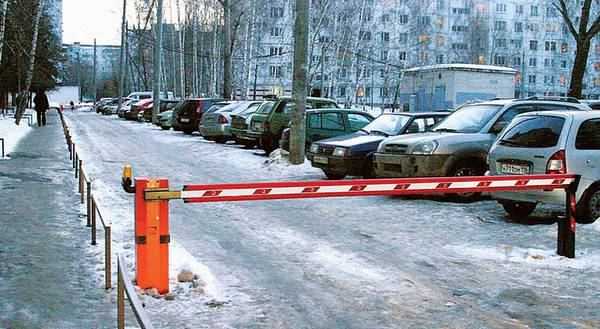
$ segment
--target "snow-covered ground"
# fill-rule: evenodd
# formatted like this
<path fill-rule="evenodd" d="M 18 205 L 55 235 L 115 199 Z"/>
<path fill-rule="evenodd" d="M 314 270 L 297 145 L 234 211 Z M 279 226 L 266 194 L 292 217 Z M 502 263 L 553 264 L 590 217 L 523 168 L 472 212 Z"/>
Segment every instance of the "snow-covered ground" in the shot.
<path fill-rule="evenodd" d="M 28 126 L 28 122 L 27 119 L 23 119 L 18 127 L 12 115 L 4 115 L 0 114 L 0 138 L 4 138 L 5 157 L 9 157 L 10 153 L 14 150 L 19 141 L 29 132 L 31 131 L 32 127 Z M 36 124 L 36 116 L 34 110 L 27 110 L 26 113 L 32 115 L 33 119 L 32 124 Z"/>
<path fill-rule="evenodd" d="M 600 285 L 600 223 L 577 226 L 577 258 L 573 260 L 556 256 L 556 217 L 563 210 L 559 207 L 539 207 L 527 225 L 507 221 L 499 204 L 490 200 L 469 204 L 454 204 L 439 198 L 366 197 L 352 198 L 201 204 L 170 203 L 171 253 L 171 288 L 177 295 L 174 301 L 143 296 L 153 321 L 160 327 L 228 328 L 233 327 L 319 328 L 476 327 L 600 327 Z M 79 111 L 65 112 L 85 167 L 93 181 L 94 191 L 107 215 L 112 220 L 114 247 L 128 257 L 130 266 L 134 265 L 133 222 L 133 198 L 119 186 L 123 164 L 132 164 L 135 176 L 169 178 L 172 189 L 191 184 L 323 179 L 322 173 L 308 164 L 293 167 L 285 161 L 285 154 L 276 153 L 269 159 L 260 150 L 246 150 L 232 144 L 220 145 L 172 131 L 165 132 L 154 126 Z M 184 268 L 200 276 L 195 283 L 178 283 L 176 277 Z M 102 267 L 98 265 L 98 282 L 102 280 Z"/>

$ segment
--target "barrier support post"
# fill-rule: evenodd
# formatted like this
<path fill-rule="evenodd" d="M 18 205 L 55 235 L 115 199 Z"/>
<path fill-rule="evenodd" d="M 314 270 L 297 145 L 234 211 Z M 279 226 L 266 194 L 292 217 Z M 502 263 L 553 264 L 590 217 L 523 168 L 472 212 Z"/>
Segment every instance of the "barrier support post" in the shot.
<path fill-rule="evenodd" d="M 91 232 L 91 245 L 95 245 L 97 244 L 96 239 L 96 208 L 94 200 L 92 198 L 91 203 L 91 225 L 92 223 Z"/>
<path fill-rule="evenodd" d="M 72 166 L 75 170 L 76 168 L 76 143 L 73 142 L 72 145 L 73 161 Z"/>
<path fill-rule="evenodd" d="M 87 181 L 86 184 L 86 196 L 87 216 L 87 227 L 91 227 L 92 226 L 91 219 L 92 216 L 91 211 L 91 190 L 92 188 L 91 181 Z M 83 192 L 82 195 L 83 197 Z"/>
<path fill-rule="evenodd" d="M 558 231 L 557 254 L 569 258 L 575 258 L 575 244 L 576 222 L 575 216 L 576 214 L 576 193 L 579 182 L 579 178 L 576 179 L 566 190 L 566 209 L 564 217 L 559 218 L 558 223 Z"/>
<path fill-rule="evenodd" d="M 85 184 L 83 172 L 81 168 L 82 168 L 82 161 L 80 160 L 78 160 L 79 165 L 79 169 L 75 171 L 78 172 L 79 172 L 79 182 L 78 180 L 79 185 L 80 203 L 84 204 L 84 184 Z"/>
<path fill-rule="evenodd" d="M 107 290 L 111 288 L 111 227 L 109 226 L 105 228 L 105 287 Z"/>
<path fill-rule="evenodd" d="M 135 180 L 135 220 L 137 285 L 143 289 L 155 288 L 162 294 L 169 292 L 168 257 L 168 245 L 170 241 L 168 217 L 169 215 L 169 207 L 168 200 L 156 201 L 145 201 L 145 191 L 153 191 L 168 190 L 169 184 L 168 179 L 152 179 L 142 178 Z"/>
<path fill-rule="evenodd" d="M 117 291 L 118 307 L 118 329 L 124 329 L 125 327 L 125 289 L 121 271 L 122 271 L 121 264 L 118 264 L 118 287 Z"/>

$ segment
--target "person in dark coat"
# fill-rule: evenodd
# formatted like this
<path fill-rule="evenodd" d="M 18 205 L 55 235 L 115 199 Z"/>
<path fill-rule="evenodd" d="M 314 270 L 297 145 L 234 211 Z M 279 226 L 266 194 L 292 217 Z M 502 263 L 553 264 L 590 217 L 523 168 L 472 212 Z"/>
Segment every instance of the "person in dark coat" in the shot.
<path fill-rule="evenodd" d="M 49 108 L 49 102 L 47 97 L 43 90 L 39 90 L 41 91 L 37 92 L 35 97 L 34 98 L 35 110 L 37 114 L 37 118 L 38 126 L 45 126 L 46 124 L 46 112 Z"/>

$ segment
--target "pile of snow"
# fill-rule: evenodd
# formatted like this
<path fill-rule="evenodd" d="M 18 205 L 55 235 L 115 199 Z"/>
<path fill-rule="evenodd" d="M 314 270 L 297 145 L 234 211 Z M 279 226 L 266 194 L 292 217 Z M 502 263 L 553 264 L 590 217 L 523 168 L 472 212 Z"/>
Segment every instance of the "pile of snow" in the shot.
<path fill-rule="evenodd" d="M 275 149 L 269 156 L 262 164 L 263 168 L 268 170 L 272 172 L 283 174 L 289 174 L 289 176 L 306 175 L 316 175 L 320 174 L 320 170 L 311 166 L 310 162 L 306 158 L 303 164 L 299 165 L 295 165 L 291 163 L 289 158 L 290 156 L 289 152 L 282 149 Z"/>
<path fill-rule="evenodd" d="M 4 138 L 5 155 L 5 159 L 14 150 L 19 141 L 27 135 L 32 129 L 32 128 L 27 125 L 28 123 L 26 119 L 21 121 L 20 125 L 16 126 L 14 118 L 10 115 L 4 116 L 0 115 L 0 138 Z M 34 120 L 35 125 L 35 113 L 31 110 L 27 110 L 26 113 L 29 114 L 33 114 Z"/>
<path fill-rule="evenodd" d="M 502 245 L 499 247 L 481 246 L 465 245 L 449 245 L 444 248 L 459 255 L 473 259 L 478 259 L 494 261 L 505 261 L 530 265 L 541 267 L 556 268 L 591 269 L 600 269 L 600 252 L 583 249 L 578 249 L 574 259 L 572 259 L 557 255 L 555 250 L 531 248 L 522 248 L 509 245 Z"/>

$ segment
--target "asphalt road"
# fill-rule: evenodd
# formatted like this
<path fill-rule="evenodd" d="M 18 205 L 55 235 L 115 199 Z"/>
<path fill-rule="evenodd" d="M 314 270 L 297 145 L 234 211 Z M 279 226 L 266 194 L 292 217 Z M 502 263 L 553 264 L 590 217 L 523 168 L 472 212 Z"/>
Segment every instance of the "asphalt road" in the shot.
<path fill-rule="evenodd" d="M 309 200 L 289 200 L 246 203 L 198 204 L 171 203 L 171 233 L 174 240 L 210 269 L 217 279 L 226 302 L 222 307 L 210 308 L 189 298 L 173 303 L 154 303 L 149 308 L 151 316 L 161 327 L 326 328 L 392 328 L 425 327 L 477 328 L 600 327 L 600 231 L 597 225 L 581 225 L 577 233 L 578 260 L 565 260 L 551 253 L 556 248 L 556 216 L 562 209 L 544 206 L 527 224 L 508 222 L 499 204 L 489 200 L 466 205 L 450 203 L 438 198 L 365 197 Z M 185 184 L 322 179 L 320 173 L 291 175 L 260 165 L 266 158 L 260 151 L 243 150 L 233 145 L 224 146 L 204 141 L 198 136 L 187 136 L 173 131 L 165 132 L 147 125 L 89 113 L 66 113 L 82 156 L 90 167 L 90 175 L 114 195 L 105 200 L 132 221 L 131 196 L 124 193 L 119 186 L 123 163 L 131 163 L 137 176 L 169 178 L 172 188 Z M 129 236 L 133 245 L 133 232 L 115 233 Z"/>

